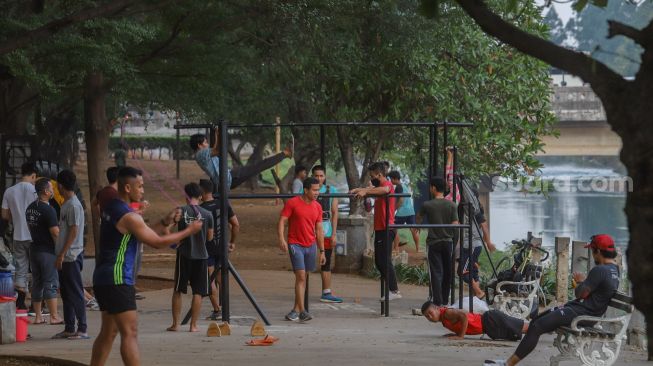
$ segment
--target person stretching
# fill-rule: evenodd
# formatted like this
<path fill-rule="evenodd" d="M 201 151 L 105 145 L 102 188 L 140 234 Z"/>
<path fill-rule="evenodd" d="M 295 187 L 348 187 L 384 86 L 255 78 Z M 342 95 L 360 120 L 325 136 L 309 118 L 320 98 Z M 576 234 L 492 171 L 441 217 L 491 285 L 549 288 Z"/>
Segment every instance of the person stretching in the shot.
<path fill-rule="evenodd" d="M 217 127 L 214 132 L 214 144 L 210 147 L 205 134 L 196 134 L 191 136 L 190 141 L 190 146 L 195 155 L 195 159 L 200 168 L 208 175 L 217 190 L 220 182 L 220 158 L 219 135 Z M 294 139 L 282 152 L 251 165 L 236 167 L 227 170 L 227 180 L 230 190 L 236 187 L 265 170 L 272 168 L 286 158 L 292 158 L 294 154 Z"/>
<path fill-rule="evenodd" d="M 606 234 L 600 234 L 592 237 L 590 242 L 584 248 L 591 248 L 594 261 L 596 266 L 591 269 L 587 277 L 579 273 L 574 273 L 572 283 L 575 287 L 575 299 L 562 306 L 551 309 L 537 316 L 531 323 L 527 333 L 520 343 L 512 356 L 507 360 L 486 360 L 484 365 L 511 366 L 516 365 L 534 350 L 542 334 L 549 333 L 562 326 L 570 326 L 573 320 L 579 316 L 591 316 L 598 317 L 604 314 L 612 298 L 619 288 L 620 271 L 615 261 L 617 254 L 612 237 Z"/>
<path fill-rule="evenodd" d="M 423 305 L 421 309 L 422 314 L 431 322 L 441 322 L 444 327 L 454 333 L 445 335 L 450 339 L 463 339 L 465 335 L 476 335 L 485 334 L 494 340 L 508 340 L 515 341 L 521 339 L 522 334 L 528 330 L 529 323 L 521 319 L 511 317 L 497 310 L 492 310 L 482 313 L 470 313 L 465 310 L 439 306 L 430 301 L 426 301 Z"/>
<path fill-rule="evenodd" d="M 322 206 L 317 202 L 320 186 L 317 179 L 310 177 L 303 181 L 304 190 L 303 195 L 291 198 L 285 204 L 278 223 L 278 230 L 279 246 L 282 251 L 289 253 L 292 266 L 295 276 L 295 300 L 293 309 L 286 316 L 286 320 L 305 322 L 313 318 L 305 309 L 304 296 L 306 285 L 306 271 L 315 271 L 316 259 L 316 242 L 320 252 L 320 265 L 324 265 L 326 261 L 324 250 L 324 235 L 322 221 Z M 286 223 L 288 223 L 288 240 L 286 241 L 284 233 Z"/>

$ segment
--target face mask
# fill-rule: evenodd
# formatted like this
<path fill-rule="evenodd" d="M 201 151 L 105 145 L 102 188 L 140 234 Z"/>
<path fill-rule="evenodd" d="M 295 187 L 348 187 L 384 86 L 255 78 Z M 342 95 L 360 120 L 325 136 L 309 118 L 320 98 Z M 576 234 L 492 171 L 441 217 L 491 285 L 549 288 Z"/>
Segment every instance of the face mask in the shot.
<path fill-rule="evenodd" d="M 375 179 L 371 179 L 371 184 L 372 182 L 373 186 L 378 187 L 382 184 L 381 183 L 379 179 L 377 178 L 373 178 Z"/>

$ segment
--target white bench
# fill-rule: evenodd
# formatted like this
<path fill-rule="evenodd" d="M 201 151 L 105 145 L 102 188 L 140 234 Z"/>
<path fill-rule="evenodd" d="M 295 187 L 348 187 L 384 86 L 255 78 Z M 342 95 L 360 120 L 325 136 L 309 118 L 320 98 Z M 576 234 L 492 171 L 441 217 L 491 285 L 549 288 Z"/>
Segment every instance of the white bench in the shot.
<path fill-rule="evenodd" d="M 562 361 L 580 359 L 583 365 L 591 366 L 609 366 L 615 363 L 620 353 L 622 341 L 626 338 L 628 326 L 633 309 L 632 298 L 622 293 L 616 293 L 612 299 L 609 306 L 625 314 L 620 316 L 606 316 L 601 317 L 581 316 L 575 318 L 569 327 L 561 327 L 556 330 L 557 336 L 553 343 L 561 353 L 550 358 L 550 366 L 556 366 Z M 611 308 L 606 313 L 611 313 Z"/>
<path fill-rule="evenodd" d="M 540 288 L 540 278 L 526 282 L 503 281 L 498 283 L 496 287 L 496 293 L 492 307 L 512 317 L 526 320 L 532 311 L 534 306 L 537 302 L 537 292 Z M 517 286 L 517 293 L 507 291 L 501 288 L 505 286 Z"/>

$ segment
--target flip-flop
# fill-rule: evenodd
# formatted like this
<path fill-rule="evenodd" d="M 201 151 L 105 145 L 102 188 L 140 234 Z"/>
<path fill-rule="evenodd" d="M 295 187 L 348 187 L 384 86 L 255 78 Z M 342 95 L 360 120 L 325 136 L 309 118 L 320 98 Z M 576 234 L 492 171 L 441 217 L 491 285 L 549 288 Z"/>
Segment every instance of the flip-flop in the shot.
<path fill-rule="evenodd" d="M 50 325 L 61 325 L 65 323 L 63 322 L 65 321 L 61 320 L 57 322 L 51 322 Z"/>
<path fill-rule="evenodd" d="M 408 244 L 408 242 L 399 242 L 398 246 L 401 247 L 402 247 Z"/>
<path fill-rule="evenodd" d="M 74 336 L 76 333 L 70 333 L 65 331 L 61 331 L 63 332 L 58 333 L 51 337 L 51 339 L 67 339 L 70 337 Z"/>
<path fill-rule="evenodd" d="M 252 339 L 246 342 L 246 345 L 253 346 L 270 346 L 272 345 L 279 340 L 279 338 L 272 336 L 266 335 L 264 338 L 260 339 Z"/>
<path fill-rule="evenodd" d="M 42 325 L 47 323 L 46 320 L 43 319 L 39 322 L 33 322 L 32 325 Z"/>

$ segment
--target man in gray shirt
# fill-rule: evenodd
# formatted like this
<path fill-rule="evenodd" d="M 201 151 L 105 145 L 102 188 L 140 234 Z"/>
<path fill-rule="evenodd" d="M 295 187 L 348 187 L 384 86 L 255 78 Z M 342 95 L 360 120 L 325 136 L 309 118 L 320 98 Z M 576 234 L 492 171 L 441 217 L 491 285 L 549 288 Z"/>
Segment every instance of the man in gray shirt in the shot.
<path fill-rule="evenodd" d="M 174 278 L 175 284 L 172 300 L 172 312 L 173 322 L 167 331 L 177 331 L 179 327 L 182 303 L 181 293 L 187 293 L 187 286 L 189 282 L 193 293 L 191 308 L 190 332 L 198 332 L 197 322 L 201 307 L 201 298 L 210 295 L 208 270 L 207 266 L 208 254 L 205 243 L 213 239 L 213 218 L 211 212 L 199 206 L 202 193 L 200 186 L 196 183 L 189 183 L 184 188 L 187 202 L 186 206 L 181 207 L 181 218 L 178 224 L 178 230 L 183 231 L 191 223 L 197 220 L 203 220 L 202 230 L 186 238 L 178 245 Z"/>
<path fill-rule="evenodd" d="M 55 247 L 56 260 L 55 264 L 59 272 L 60 289 L 63 306 L 65 329 L 52 338 L 88 339 L 86 319 L 84 290 L 81 273 L 83 265 L 83 240 L 85 219 L 83 206 L 75 194 L 76 176 L 71 170 L 62 170 L 57 176 L 58 188 L 65 200 L 61 208 L 59 224 L 60 232 Z M 75 321 L 77 321 L 77 329 L 75 332 Z"/>
<path fill-rule="evenodd" d="M 26 293 L 28 290 L 29 252 L 31 241 L 31 237 L 25 215 L 27 207 L 32 203 L 37 200 L 37 196 L 34 184 L 36 180 L 36 166 L 32 163 L 24 163 L 21 168 L 22 178 L 20 182 L 5 190 L 2 201 L 2 220 L 11 221 L 13 228 L 13 233 L 12 250 L 15 262 L 15 279 L 14 284 L 18 293 L 18 298 L 16 304 L 18 309 L 27 309 L 25 302 Z"/>
<path fill-rule="evenodd" d="M 303 181 L 306 179 L 307 175 L 307 171 L 306 167 L 301 165 L 297 165 L 295 168 L 295 177 L 292 183 L 291 192 L 294 193 L 303 193 Z"/>

